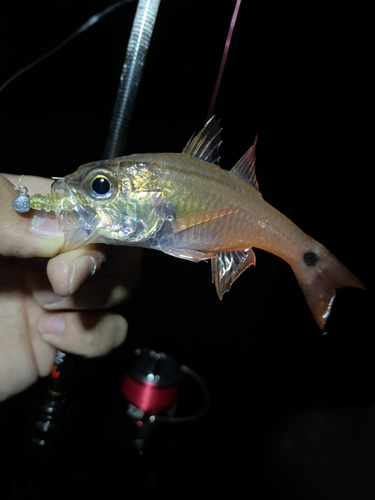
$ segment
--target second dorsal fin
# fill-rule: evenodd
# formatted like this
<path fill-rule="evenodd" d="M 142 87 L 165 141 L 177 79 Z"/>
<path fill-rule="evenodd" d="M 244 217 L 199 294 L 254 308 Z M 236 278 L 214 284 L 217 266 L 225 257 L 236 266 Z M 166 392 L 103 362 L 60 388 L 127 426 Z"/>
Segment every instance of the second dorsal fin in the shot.
<path fill-rule="evenodd" d="M 256 176 L 255 167 L 256 153 L 257 135 L 254 142 L 254 143 L 250 148 L 236 164 L 231 171 L 239 176 L 247 182 L 251 184 L 259 191 L 259 185 Z"/>

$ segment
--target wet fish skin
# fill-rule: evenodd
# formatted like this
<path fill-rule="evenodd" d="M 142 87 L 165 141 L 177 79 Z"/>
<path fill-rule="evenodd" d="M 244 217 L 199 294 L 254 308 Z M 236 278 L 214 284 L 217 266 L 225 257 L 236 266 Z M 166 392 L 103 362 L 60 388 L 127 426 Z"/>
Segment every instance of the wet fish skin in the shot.
<path fill-rule="evenodd" d="M 155 249 L 177 257 L 194 261 L 211 260 L 213 281 L 220 299 L 239 275 L 247 268 L 255 263 L 254 247 L 273 253 L 289 263 L 295 274 L 316 322 L 323 331 L 335 296 L 335 289 L 344 286 L 364 288 L 362 283 L 322 245 L 299 229 L 295 224 L 265 201 L 259 191 L 255 171 L 255 143 L 229 172 L 217 166 L 221 127 L 216 119 L 211 119 L 201 131 L 190 140 L 182 153 L 160 153 L 138 154 L 120 158 L 95 162 L 82 166 L 74 173 L 56 181 L 52 187 L 54 209 L 66 236 L 66 249 L 92 243 L 134 245 Z M 106 186 L 107 192 L 97 193 L 94 188 L 99 181 Z"/>

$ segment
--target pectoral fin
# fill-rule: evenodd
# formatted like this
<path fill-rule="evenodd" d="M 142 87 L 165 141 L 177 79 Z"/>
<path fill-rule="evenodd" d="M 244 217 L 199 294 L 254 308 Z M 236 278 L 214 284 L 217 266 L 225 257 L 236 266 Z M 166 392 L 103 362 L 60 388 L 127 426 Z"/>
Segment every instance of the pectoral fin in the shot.
<path fill-rule="evenodd" d="M 217 253 L 212 260 L 212 281 L 215 285 L 218 297 L 221 300 L 223 296 L 230 288 L 232 284 L 242 272 L 246 270 L 249 266 L 254 265 L 256 261 L 255 256 L 251 248 L 246 250 Z"/>
<path fill-rule="evenodd" d="M 179 217 L 172 222 L 172 226 L 173 234 L 183 230 L 221 217 L 235 213 L 239 211 L 239 209 L 233 207 L 231 208 L 216 209 L 208 211 L 195 212 L 182 217 Z"/>

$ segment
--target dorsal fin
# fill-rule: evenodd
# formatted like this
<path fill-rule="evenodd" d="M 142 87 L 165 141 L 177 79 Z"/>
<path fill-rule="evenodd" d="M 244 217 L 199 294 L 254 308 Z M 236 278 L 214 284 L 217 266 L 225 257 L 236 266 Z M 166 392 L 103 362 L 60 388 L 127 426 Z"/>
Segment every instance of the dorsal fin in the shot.
<path fill-rule="evenodd" d="M 220 134 L 222 130 L 220 126 L 220 120 L 213 116 L 205 125 L 199 133 L 191 138 L 184 148 L 183 152 L 207 162 L 217 165 L 219 165 L 219 161 L 220 157 L 218 152 L 221 142 Z"/>
<path fill-rule="evenodd" d="M 256 176 L 255 168 L 256 154 L 256 146 L 258 138 L 256 135 L 254 143 L 250 148 L 236 164 L 231 171 L 236 174 L 240 176 L 242 179 L 251 184 L 259 191 L 259 185 Z"/>

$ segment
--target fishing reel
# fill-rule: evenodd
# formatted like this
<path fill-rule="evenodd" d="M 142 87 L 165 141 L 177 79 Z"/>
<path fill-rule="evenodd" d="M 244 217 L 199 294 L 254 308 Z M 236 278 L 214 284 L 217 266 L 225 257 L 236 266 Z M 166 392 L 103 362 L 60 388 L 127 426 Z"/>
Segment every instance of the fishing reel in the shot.
<path fill-rule="evenodd" d="M 209 408 L 209 394 L 205 382 L 195 371 L 179 363 L 165 353 L 144 348 L 135 350 L 135 359 L 131 367 L 125 376 L 122 383 L 121 392 L 127 419 L 134 432 L 127 433 L 127 441 L 131 439 L 133 447 L 140 454 L 156 428 L 181 424 L 189 424 L 202 418 Z M 203 402 L 198 410 L 191 414 L 179 415 L 179 399 L 181 385 L 192 384 L 199 386 Z M 193 406 L 198 402 L 194 401 Z"/>

